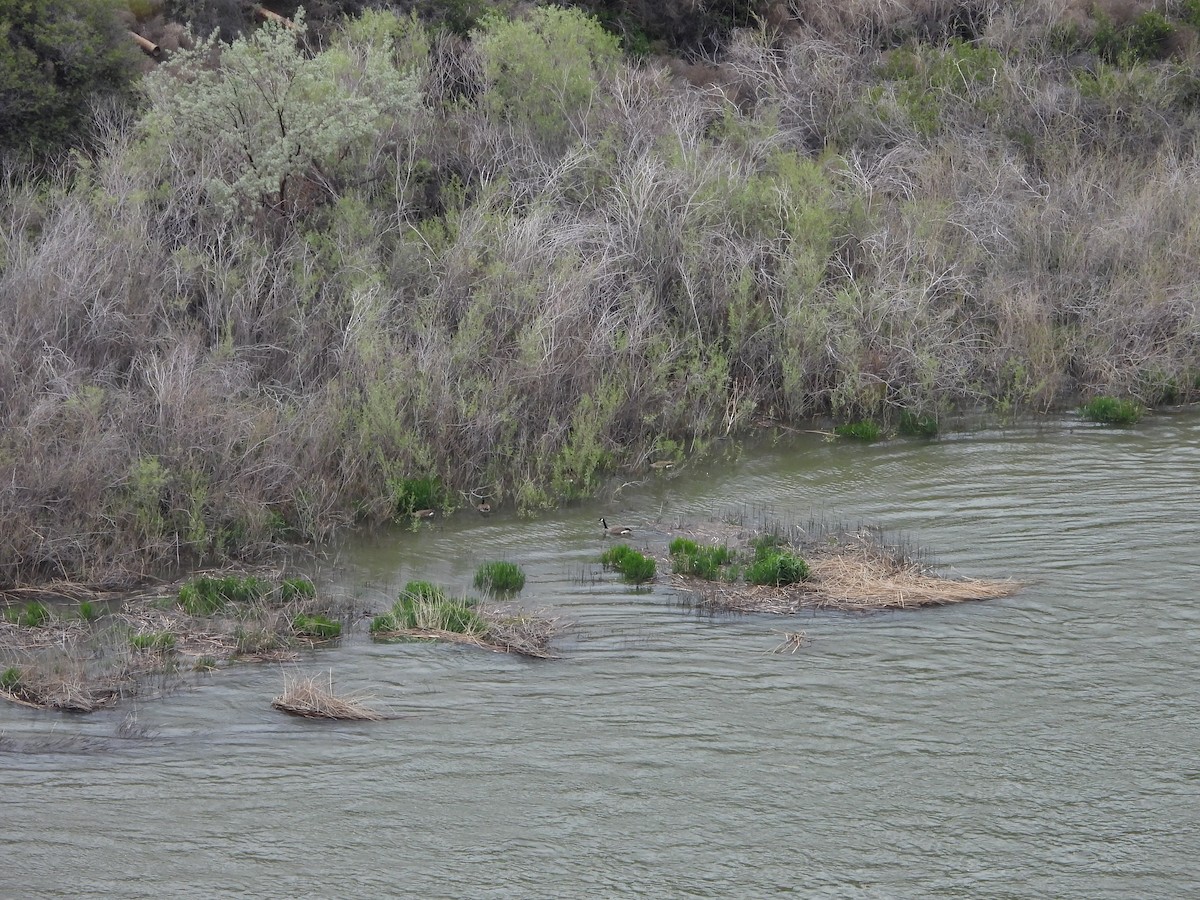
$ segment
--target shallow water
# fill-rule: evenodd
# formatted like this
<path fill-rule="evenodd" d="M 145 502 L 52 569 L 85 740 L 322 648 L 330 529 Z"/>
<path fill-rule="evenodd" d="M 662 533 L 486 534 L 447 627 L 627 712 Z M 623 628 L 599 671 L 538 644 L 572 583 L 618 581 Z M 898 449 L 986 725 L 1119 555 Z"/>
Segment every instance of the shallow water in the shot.
<path fill-rule="evenodd" d="M 631 896 L 982 897 L 1181 897 L 1200 893 L 1200 690 L 1195 673 L 1200 634 L 1197 582 L 1200 416 L 1158 415 L 1133 431 L 1087 427 L 1070 418 L 937 439 L 856 446 L 805 434 L 744 449 L 736 459 L 695 464 L 624 487 L 608 500 L 533 520 L 465 517 L 349 544 L 329 574 L 334 589 L 379 609 L 404 580 L 422 577 L 465 589 L 477 564 L 496 557 L 518 561 L 529 575 L 522 601 L 571 621 L 560 661 L 534 662 L 459 646 L 375 645 L 365 637 L 366 621 L 339 647 L 306 657 L 287 671 L 332 672 L 342 692 L 362 691 L 399 717 L 382 723 L 341 724 L 295 720 L 269 708 L 284 679 L 279 665 L 238 666 L 135 710 L 144 738 L 115 737 L 129 707 L 80 718 L 0 706 L 0 896 L 497 897 Z M 599 515 L 637 527 L 635 544 L 660 545 L 675 522 L 731 509 L 785 518 L 879 523 L 959 574 L 1027 579 L 1028 587 L 1004 600 L 911 612 L 708 618 L 685 611 L 664 588 L 634 594 L 599 569 Z M 810 643 L 794 654 L 772 652 L 786 632 L 803 629 Z"/>

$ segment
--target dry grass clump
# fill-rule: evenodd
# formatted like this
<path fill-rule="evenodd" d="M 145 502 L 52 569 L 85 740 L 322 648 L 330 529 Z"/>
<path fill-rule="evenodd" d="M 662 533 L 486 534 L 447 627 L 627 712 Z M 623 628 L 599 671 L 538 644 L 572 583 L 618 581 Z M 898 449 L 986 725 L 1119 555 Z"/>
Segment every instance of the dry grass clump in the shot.
<path fill-rule="evenodd" d="M 71 677 L 55 676 L 49 673 L 37 672 L 28 675 L 22 670 L 19 679 L 5 685 L 0 685 L 0 697 L 16 704 L 39 709 L 48 709 L 65 712 L 85 713 L 109 706 L 128 693 L 132 685 L 131 680 L 112 677 L 101 680 L 87 680 L 81 674 Z"/>
<path fill-rule="evenodd" d="M 487 644 L 493 649 L 534 658 L 547 659 L 561 658 L 551 649 L 551 642 L 561 629 L 561 622 L 557 619 L 526 612 L 507 612 L 496 610 L 488 614 L 490 625 Z"/>
<path fill-rule="evenodd" d="M 784 640 L 771 651 L 774 653 L 785 653 L 793 654 L 807 644 L 807 634 L 803 631 L 796 632 L 785 632 L 783 635 Z"/>
<path fill-rule="evenodd" d="M 292 715 L 304 717 L 343 720 L 379 721 L 388 717 L 365 704 L 368 698 L 356 697 L 338 697 L 334 691 L 331 669 L 326 683 L 318 676 L 303 677 L 285 675 L 285 685 L 283 693 L 272 700 L 272 707 Z"/>

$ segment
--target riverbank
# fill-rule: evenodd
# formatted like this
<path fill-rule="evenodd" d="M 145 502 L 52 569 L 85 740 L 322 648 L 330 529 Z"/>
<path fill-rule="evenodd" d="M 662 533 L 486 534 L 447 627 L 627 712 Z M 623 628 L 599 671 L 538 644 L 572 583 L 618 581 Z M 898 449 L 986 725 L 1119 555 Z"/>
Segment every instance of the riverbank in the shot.
<path fill-rule="evenodd" d="M 286 30 L 268 27 L 222 50 L 217 68 L 181 53 L 145 80 L 146 106 L 98 122 L 99 144 L 38 181 L 12 172 L 0 188 L 0 519 L 0 585 L 66 580 L 125 587 L 167 567 L 259 559 L 285 543 L 326 541 L 341 529 L 473 505 L 536 511 L 593 494 L 612 472 L 685 459 L 765 418 L 794 426 L 826 414 L 837 423 L 945 420 L 960 409 L 1047 411 L 1107 393 L 1149 406 L 1194 400 L 1200 390 L 1200 177 L 1194 164 L 1193 44 L 1159 55 L 1097 54 L 1094 37 L 1065 38 L 1055 12 L 1016 3 L 977 23 L 969 41 L 945 31 L 878 46 L 845 22 L 797 22 L 784 33 L 738 32 L 708 74 L 623 56 L 613 37 L 571 11 L 487 24 L 468 42 L 373 12 L 311 54 Z M 218 100 L 278 79 L 304 102 L 247 107 L 227 121 Z M 262 124 L 283 120 L 299 151 L 283 155 Z"/>

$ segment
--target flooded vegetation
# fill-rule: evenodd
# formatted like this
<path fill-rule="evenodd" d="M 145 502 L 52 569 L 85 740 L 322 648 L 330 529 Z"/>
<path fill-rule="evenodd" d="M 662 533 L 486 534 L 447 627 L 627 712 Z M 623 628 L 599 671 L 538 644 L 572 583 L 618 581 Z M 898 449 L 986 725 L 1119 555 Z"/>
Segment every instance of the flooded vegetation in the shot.
<path fill-rule="evenodd" d="M 163 695 L 186 680 L 191 672 L 206 672 L 233 661 L 281 661 L 340 634 L 341 622 L 330 617 L 347 614 L 340 605 L 318 596 L 314 583 L 300 576 L 285 576 L 264 569 L 251 574 L 202 574 L 175 585 L 162 585 L 129 594 L 105 595 L 76 586 L 47 587 L 39 592 L 48 600 L 19 602 L 30 591 L 8 591 L 6 620 L 0 624 L 0 697 L 35 708 L 88 713 L 127 698 Z"/>
<path fill-rule="evenodd" d="M 0 702 L 0 776 L 20 789 L 9 792 L 3 838 L 29 864 L 7 874 L 6 887 L 30 896 L 80 889 L 128 895 L 133 878 L 147 896 L 192 889 L 218 895 L 235 880 L 241 890 L 302 894 L 326 875 L 331 852 L 352 871 L 377 872 L 395 833 L 405 833 L 403 876 L 413 893 L 467 895 L 498 880 L 521 895 L 768 895 L 795 883 L 798 857 L 806 866 L 805 884 L 830 896 L 866 890 L 888 897 L 1186 896 L 1193 882 L 1192 823 L 1199 699 L 1191 671 L 1200 620 L 1190 589 L 1200 422 L 1194 413 L 1149 416 L 1135 430 L 1095 425 L 1074 417 L 883 444 L 786 434 L 630 487 L 621 481 L 599 502 L 522 520 L 503 510 L 360 534 L 316 573 L 317 597 L 357 598 L 339 639 L 268 664 L 224 664 L 213 675 L 188 674 L 161 701 L 151 689 L 83 717 Z M 716 573 L 746 564 L 754 536 L 781 522 L 780 536 L 816 521 L 846 522 L 845 540 L 870 524 L 943 580 L 1018 578 L 1019 592 L 984 602 L 872 611 L 802 606 L 792 615 L 704 610 L 677 593 L 670 545 L 725 546 L 746 559 L 710 559 Z M 363 614 L 390 611 L 410 581 L 441 586 L 447 598 L 472 596 L 475 572 L 496 559 L 517 562 L 526 579 L 518 605 L 570 624 L 552 640 L 561 660 L 534 660 L 449 641 L 373 641 Z M 387 717 L 377 721 L 296 717 L 270 707 L 293 679 Z M 636 586 L 603 568 L 599 555 L 622 541 L 659 564 L 655 580 Z M 345 896 L 375 896 L 388 890 L 374 880 L 346 881 Z M 816 577 L 818 557 L 799 537 L 786 543 Z M 95 804 L 121 804 L 126 813 L 95 829 Z M 52 863 L 68 840 L 81 866 L 68 873 Z M 600 531 L 601 515 L 633 530 L 609 539 Z M 214 867 L 214 844 L 246 846 Z M 119 881 L 103 863 L 119 855 Z"/>

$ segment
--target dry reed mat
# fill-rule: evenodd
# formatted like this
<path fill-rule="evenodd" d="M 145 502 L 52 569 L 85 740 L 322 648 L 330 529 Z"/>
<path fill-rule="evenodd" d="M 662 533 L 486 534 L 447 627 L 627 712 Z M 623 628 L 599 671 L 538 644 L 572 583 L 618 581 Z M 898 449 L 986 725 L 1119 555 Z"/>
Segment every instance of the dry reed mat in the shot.
<path fill-rule="evenodd" d="M 338 696 L 334 689 L 331 669 L 326 676 L 302 676 L 285 674 L 284 692 L 272 700 L 271 707 L 297 717 L 342 720 L 378 721 L 389 718 L 366 704 L 371 698 L 359 696 Z"/>

